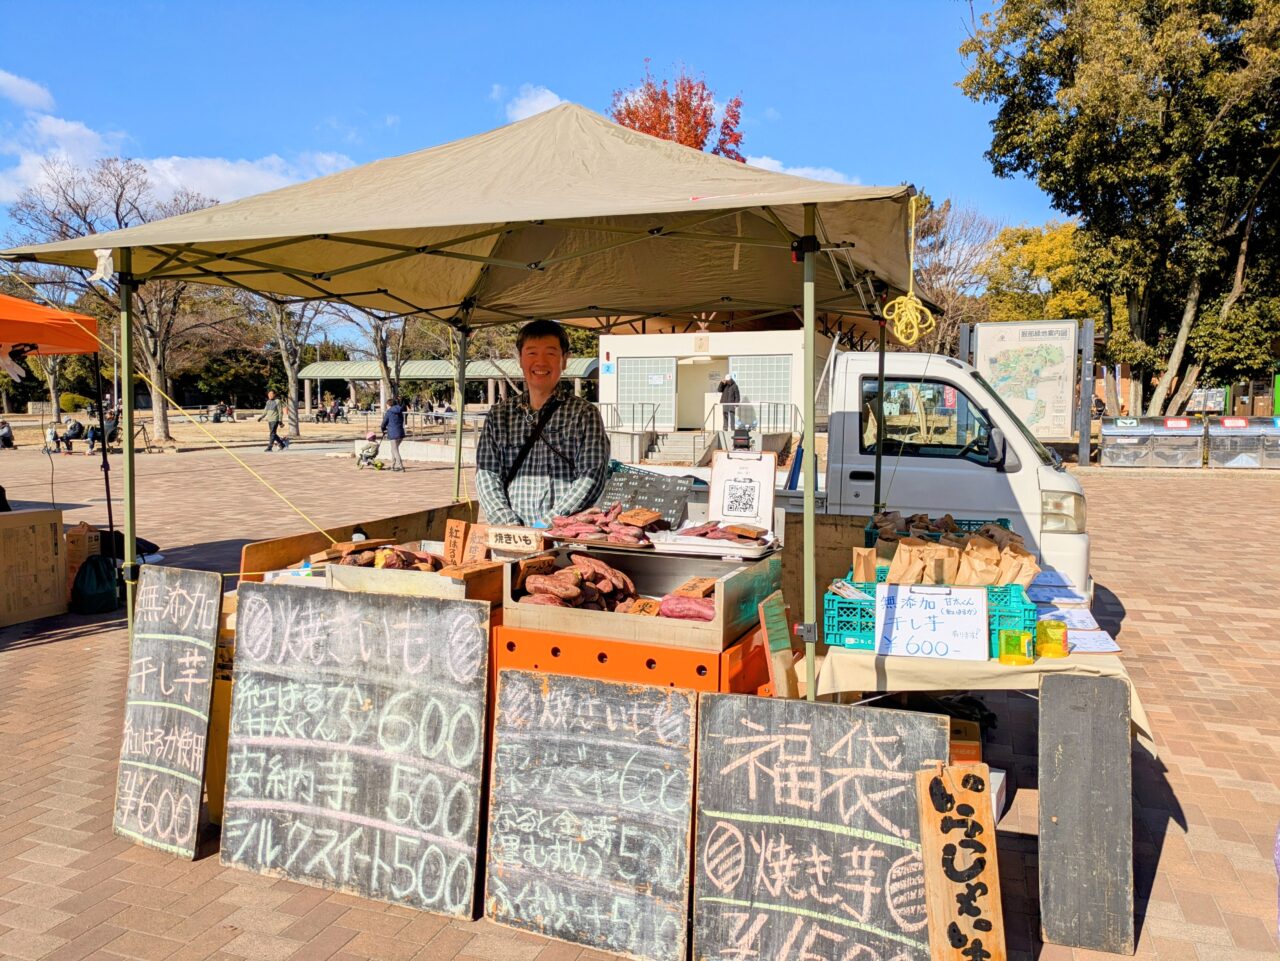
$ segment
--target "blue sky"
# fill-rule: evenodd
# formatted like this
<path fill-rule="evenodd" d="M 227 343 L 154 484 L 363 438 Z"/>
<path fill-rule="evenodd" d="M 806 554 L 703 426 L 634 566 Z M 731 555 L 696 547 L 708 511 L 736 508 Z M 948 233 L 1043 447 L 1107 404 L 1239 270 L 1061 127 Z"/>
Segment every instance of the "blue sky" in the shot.
<path fill-rule="evenodd" d="M 955 85 L 965 70 L 957 49 L 965 35 L 969 4 L 955 0 L 807 3 L 748 2 L 670 4 L 267 2 L 89 4 L 0 0 L 6 42 L 0 50 L 0 238 L 9 230 L 7 207 L 38 174 L 43 157 L 58 153 L 82 164 L 113 153 L 143 159 L 161 187 L 182 183 L 225 201 L 378 158 L 405 153 L 489 129 L 565 99 L 605 113 L 614 90 L 640 81 L 647 56 L 660 77 L 681 63 L 704 75 L 720 99 L 743 97 L 743 150 L 757 165 L 868 184 L 910 182 L 937 197 L 950 197 L 1004 223 L 1042 223 L 1054 214 L 1033 183 L 995 178 L 985 158 L 992 108 L 965 100 Z"/>

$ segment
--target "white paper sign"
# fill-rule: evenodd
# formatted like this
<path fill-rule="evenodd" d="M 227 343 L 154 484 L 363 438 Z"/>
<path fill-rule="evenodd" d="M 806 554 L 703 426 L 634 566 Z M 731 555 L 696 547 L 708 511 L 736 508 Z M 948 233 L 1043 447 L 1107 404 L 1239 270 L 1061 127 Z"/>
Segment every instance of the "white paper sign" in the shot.
<path fill-rule="evenodd" d="M 1033 586 L 1027 589 L 1028 598 L 1035 604 L 1082 604 L 1087 603 L 1087 598 L 1084 594 L 1073 588 L 1052 586 Z"/>
<path fill-rule="evenodd" d="M 877 584 L 876 591 L 875 631 L 877 654 L 943 658 L 957 660 L 989 660 L 989 634 L 986 588 L 970 588 Z"/>
<path fill-rule="evenodd" d="M 1069 629 L 1093 631 L 1097 630 L 1099 626 L 1088 608 L 1077 607 L 1040 606 L 1037 610 L 1037 619 L 1060 621 L 1066 624 Z"/>
<path fill-rule="evenodd" d="M 1069 630 L 1068 635 L 1069 653 L 1115 653 L 1120 652 L 1121 648 L 1111 635 L 1105 630 Z"/>

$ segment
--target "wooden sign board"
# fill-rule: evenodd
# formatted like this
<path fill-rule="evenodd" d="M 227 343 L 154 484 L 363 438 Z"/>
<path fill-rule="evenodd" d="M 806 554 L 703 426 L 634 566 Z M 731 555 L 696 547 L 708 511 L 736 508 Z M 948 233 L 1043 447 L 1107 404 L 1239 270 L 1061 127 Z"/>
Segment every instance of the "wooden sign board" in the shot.
<path fill-rule="evenodd" d="M 465 520 L 455 519 L 449 519 L 446 523 L 444 541 L 444 555 L 446 562 L 450 565 L 457 565 L 463 563 L 468 531 L 470 526 Z"/>
<path fill-rule="evenodd" d="M 765 633 L 770 652 L 787 651 L 791 650 L 791 635 L 790 612 L 781 591 L 775 591 L 763 600 L 758 607 L 760 623 Z"/>
<path fill-rule="evenodd" d="M 702 598 L 707 597 L 714 593 L 717 577 L 692 577 L 674 589 L 671 593 L 680 596 Z"/>
<path fill-rule="evenodd" d="M 543 550 L 544 531 L 526 527 L 505 527 L 489 526 L 487 530 L 487 544 L 489 548 L 521 553 L 537 553 Z"/>
<path fill-rule="evenodd" d="M 198 844 L 216 643 L 221 615 L 222 585 L 220 574 L 148 565 L 142 566 L 138 584 L 113 824 L 116 834 L 175 855 L 194 859 Z"/>
<path fill-rule="evenodd" d="M 467 564 L 483 561 L 488 558 L 488 525 L 472 524 L 467 534 L 463 554 L 462 564 Z"/>
<path fill-rule="evenodd" d="M 921 848 L 924 865 L 929 937 L 934 961 L 1007 961 L 996 845 L 996 834 L 989 768 L 983 764 L 939 766 L 916 774 L 916 787 L 919 807 Z"/>
<path fill-rule="evenodd" d="M 66 547 L 63 531 L 62 511 L 26 509 L 0 513 L 0 628 L 66 612 L 69 597 Z"/>
<path fill-rule="evenodd" d="M 309 589 L 276 583 L 240 586 L 221 863 L 324 888 L 461 918 L 473 918 L 484 762 L 489 608 L 488 602 Z"/>
<path fill-rule="evenodd" d="M 683 961 L 686 955 L 696 695 L 692 691 L 504 669 L 499 674 L 490 801 L 486 914 L 493 920 L 602 951 L 653 961 Z"/>
<path fill-rule="evenodd" d="M 928 714 L 729 694 L 703 694 L 700 699 L 697 762 L 697 824 L 693 915 L 695 958 L 872 958 L 925 961 L 930 958 L 914 772 L 946 761 L 948 744 L 947 718 Z"/>
<path fill-rule="evenodd" d="M 987 593 L 985 588 L 876 584 L 875 636 L 876 654 L 987 661 L 990 656 Z"/>
<path fill-rule="evenodd" d="M 1038 735 L 1039 890 L 1042 938 L 1047 943 L 1132 955 L 1135 949 L 1134 902 L 1134 858 L 1132 824 L 1132 774 L 1129 684 L 1122 678 L 1047 675 L 1041 678 Z"/>

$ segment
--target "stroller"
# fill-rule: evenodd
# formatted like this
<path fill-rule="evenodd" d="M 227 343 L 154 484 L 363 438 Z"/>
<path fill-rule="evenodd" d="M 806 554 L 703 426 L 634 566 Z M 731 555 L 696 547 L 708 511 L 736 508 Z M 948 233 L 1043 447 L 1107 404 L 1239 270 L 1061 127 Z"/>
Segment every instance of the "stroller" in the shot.
<path fill-rule="evenodd" d="M 360 470 L 370 466 L 377 470 L 382 470 L 384 465 L 377 457 L 380 445 L 378 436 L 371 432 L 366 435 L 366 443 L 361 449 L 358 455 L 357 466 Z"/>

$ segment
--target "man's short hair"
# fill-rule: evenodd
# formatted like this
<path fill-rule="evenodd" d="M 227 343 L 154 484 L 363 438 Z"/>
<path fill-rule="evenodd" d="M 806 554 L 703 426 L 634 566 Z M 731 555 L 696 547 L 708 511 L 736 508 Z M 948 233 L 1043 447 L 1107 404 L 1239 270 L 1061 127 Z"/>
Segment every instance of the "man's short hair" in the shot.
<path fill-rule="evenodd" d="M 559 323 L 549 320 L 535 320 L 524 325 L 519 331 L 516 342 L 517 354 L 521 353 L 526 342 L 531 339 L 553 337 L 558 340 L 563 354 L 568 355 L 570 351 L 570 342 L 566 331 Z"/>

